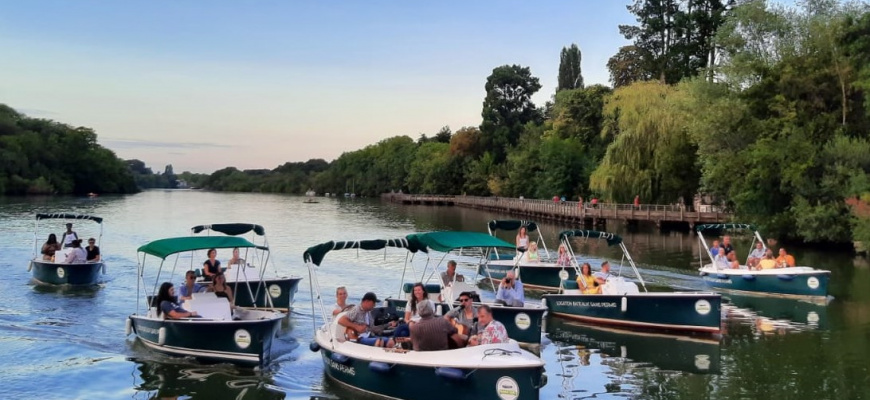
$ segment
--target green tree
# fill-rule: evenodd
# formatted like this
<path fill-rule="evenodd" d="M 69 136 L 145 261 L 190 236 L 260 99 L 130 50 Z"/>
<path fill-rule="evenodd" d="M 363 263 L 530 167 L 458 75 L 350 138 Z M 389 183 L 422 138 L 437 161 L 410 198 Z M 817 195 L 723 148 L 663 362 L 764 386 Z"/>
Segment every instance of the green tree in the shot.
<path fill-rule="evenodd" d="M 481 130 L 481 142 L 482 146 L 492 152 L 498 164 L 505 159 L 508 148 L 516 144 L 526 122 L 540 122 L 543 117 L 532 101 L 531 96 L 541 88 L 538 78 L 532 76 L 528 67 L 522 67 L 518 65 L 505 65 L 495 68 L 485 84 L 486 94 L 483 105 Z"/>
<path fill-rule="evenodd" d="M 627 86 L 635 82 L 644 81 L 652 79 L 652 74 L 643 64 L 646 57 L 644 50 L 632 45 L 620 47 L 617 53 L 608 60 L 607 65 L 610 75 L 610 81 L 615 89 L 623 86 Z"/>
<path fill-rule="evenodd" d="M 575 43 L 568 47 L 563 47 L 561 51 L 558 79 L 557 93 L 562 90 L 583 88 L 584 84 L 582 75 L 581 62 L 581 52 L 579 48 Z"/>

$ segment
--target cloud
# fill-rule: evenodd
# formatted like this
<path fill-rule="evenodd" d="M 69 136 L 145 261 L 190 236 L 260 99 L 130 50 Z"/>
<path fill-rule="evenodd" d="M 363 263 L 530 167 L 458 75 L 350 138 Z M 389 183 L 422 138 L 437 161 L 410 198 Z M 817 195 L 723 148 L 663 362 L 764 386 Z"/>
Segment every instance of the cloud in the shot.
<path fill-rule="evenodd" d="M 215 143 L 193 142 L 150 141 L 148 140 L 121 139 L 100 140 L 104 146 L 116 149 L 131 149 L 154 148 L 169 148 L 177 150 L 186 149 L 221 148 L 239 147 L 236 145 L 227 145 Z"/>
<path fill-rule="evenodd" d="M 38 109 L 28 108 L 16 108 L 16 111 L 31 117 L 41 117 L 56 116 L 61 114 L 53 111 Z"/>

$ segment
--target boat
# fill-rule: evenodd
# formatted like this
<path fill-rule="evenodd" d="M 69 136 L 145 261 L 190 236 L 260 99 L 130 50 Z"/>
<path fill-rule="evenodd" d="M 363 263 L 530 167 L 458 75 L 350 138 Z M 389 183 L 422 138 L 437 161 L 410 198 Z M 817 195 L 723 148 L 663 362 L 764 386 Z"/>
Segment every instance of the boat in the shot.
<path fill-rule="evenodd" d="M 280 276 L 273 260 L 269 257 L 268 244 L 264 227 L 258 224 L 244 223 L 221 223 L 223 224 L 198 225 L 191 228 L 193 234 L 217 232 L 226 235 L 235 236 L 251 234 L 251 241 L 259 246 L 240 256 L 247 261 L 239 268 L 231 268 L 224 272 L 228 283 L 232 285 L 233 290 L 236 295 L 236 305 L 240 307 L 269 308 L 288 312 L 293 303 L 295 294 L 302 277 L 293 275 L 289 276 Z M 267 267 L 271 264 L 273 268 L 267 275 Z M 201 264 L 194 264 L 196 269 L 201 269 Z"/>
<path fill-rule="evenodd" d="M 763 246 L 765 242 L 754 226 L 750 224 L 730 223 L 726 224 L 703 224 L 695 227 L 699 242 L 699 255 L 700 267 L 699 272 L 705 282 L 708 286 L 717 290 L 794 298 L 826 298 L 830 271 L 818 269 L 807 266 L 800 266 L 759 270 L 748 268 L 744 263 L 738 269 L 724 268 L 719 268 L 714 261 L 714 257 L 704 237 L 704 232 L 717 231 L 726 229 L 735 230 L 747 230 L 753 232 L 752 248 L 758 240 Z M 704 255 L 711 261 L 705 264 Z"/>
<path fill-rule="evenodd" d="M 100 232 L 96 242 L 97 246 L 101 245 L 103 222 L 103 218 L 89 215 L 66 213 L 41 213 L 36 215 L 36 226 L 34 236 L 34 254 L 27 270 L 32 273 L 33 280 L 39 284 L 84 286 L 98 284 L 101 274 L 106 274 L 106 267 L 103 261 L 68 264 L 63 262 L 72 248 L 64 248 L 56 252 L 53 260 L 43 260 L 41 253 L 43 237 L 39 236 L 39 224 L 41 220 L 61 219 L 68 223 L 72 221 L 91 221 L 97 223 L 100 227 Z M 82 240 L 85 238 L 80 236 L 78 238 Z"/>
<path fill-rule="evenodd" d="M 505 276 L 507 272 L 513 269 L 518 269 L 518 275 L 524 283 L 524 288 L 549 291 L 555 291 L 559 289 L 561 280 L 565 279 L 572 280 L 576 279 L 576 272 L 574 268 L 559 265 L 552 258 L 537 224 L 531 221 L 513 220 L 493 220 L 488 223 L 488 231 L 490 235 L 495 236 L 497 230 L 516 231 L 525 227 L 528 233 L 533 233 L 537 236 L 534 242 L 539 244 L 542 249 L 539 253 L 542 257 L 540 261 L 530 262 L 523 257 L 523 251 L 504 251 L 507 249 L 498 249 L 490 253 L 489 257 L 482 259 L 478 267 L 478 275 L 483 276 L 487 279 L 500 282 Z"/>
<path fill-rule="evenodd" d="M 311 351 L 320 353 L 326 374 L 332 381 L 364 393 L 392 399 L 481 399 L 485 398 L 514 399 L 538 399 L 540 388 L 545 385 L 544 361 L 522 348 L 516 341 L 437 351 L 421 351 L 373 347 L 346 340 L 344 327 L 337 323 L 342 314 L 333 319 L 327 316 L 328 309 L 324 306 L 316 274 L 326 254 L 332 251 L 349 249 L 380 250 L 390 247 L 403 248 L 413 252 L 425 250 L 425 244 L 404 238 L 389 240 L 332 241 L 313 246 L 304 252 L 304 256 L 312 284 L 312 312 L 316 314 L 318 308 L 314 303 L 317 298 L 323 325 L 315 330 L 314 338 L 309 347 Z M 390 311 L 386 304 L 372 310 L 376 319 Z M 318 318 L 313 314 L 312 323 Z"/>
<path fill-rule="evenodd" d="M 257 245 L 241 237 L 211 236 L 189 236 L 163 239 L 150 242 L 138 248 L 138 265 L 137 304 L 135 313 L 128 316 L 126 323 L 126 335 L 134 333 L 139 341 L 149 349 L 174 356 L 192 357 L 203 362 L 227 362 L 248 367 L 263 368 L 271 362 L 271 347 L 285 314 L 277 311 L 236 307 L 225 297 L 219 297 L 212 293 L 194 293 L 193 298 L 182 303 L 184 310 L 198 313 L 201 318 L 167 319 L 163 313 L 158 316 L 156 304 L 152 304 L 163 281 L 181 282 L 172 274 L 180 270 L 182 277 L 187 269 L 182 265 L 195 251 L 210 249 L 257 249 Z M 153 287 L 146 284 L 146 261 L 149 265 L 157 263 Z M 176 255 L 171 263 L 166 263 L 168 257 Z M 171 273 L 163 276 L 164 266 Z M 184 253 L 188 258 L 179 256 Z"/>
<path fill-rule="evenodd" d="M 573 253 L 570 243 L 572 239 L 580 238 L 586 240 L 603 240 L 610 246 L 619 246 L 624 255 L 616 276 L 610 276 L 601 287 L 601 294 L 583 294 L 576 281 L 562 280 L 560 294 L 544 294 L 543 300 L 550 314 L 594 324 L 620 326 L 635 329 L 658 330 L 677 332 L 689 332 L 707 334 L 715 334 L 721 332 L 721 295 L 713 292 L 649 292 L 641 275 L 620 236 L 611 233 L 589 230 L 570 230 L 559 233 L 560 241 Z M 637 284 L 628 280 L 621 276 L 622 263 L 628 263 L 641 285 L 643 292 L 639 290 Z M 572 256 L 575 268 L 579 271 L 576 259 Z"/>
<path fill-rule="evenodd" d="M 547 318 L 546 323 L 546 330 L 549 338 L 560 348 L 571 346 L 584 356 L 588 356 L 590 350 L 599 352 L 611 357 L 617 357 L 634 364 L 640 363 L 649 364 L 661 370 L 686 372 L 696 374 L 718 374 L 720 370 L 720 341 L 716 338 L 641 332 L 610 327 L 603 327 L 557 318 Z"/>

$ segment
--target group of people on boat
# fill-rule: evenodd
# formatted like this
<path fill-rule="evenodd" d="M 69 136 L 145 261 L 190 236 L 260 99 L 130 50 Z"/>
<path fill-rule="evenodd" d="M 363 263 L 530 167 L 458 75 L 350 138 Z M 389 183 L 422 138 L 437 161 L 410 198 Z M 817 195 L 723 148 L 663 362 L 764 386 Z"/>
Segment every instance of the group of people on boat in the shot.
<path fill-rule="evenodd" d="M 211 281 L 222 271 L 221 262 L 217 258 L 217 250 L 213 248 L 207 251 L 207 259 L 204 261 L 202 271 L 204 281 Z M 232 252 L 232 256 L 227 263 L 227 268 L 232 268 L 233 265 L 245 265 L 245 260 L 240 257 L 239 248 L 234 248 Z"/>
<path fill-rule="evenodd" d="M 576 279 L 578 286 L 583 294 L 602 294 L 602 285 L 604 285 L 610 277 L 610 266 L 608 261 L 604 261 L 601 265 L 599 272 L 592 273 L 591 266 L 588 262 L 584 262 L 581 267 L 580 273 Z"/>
<path fill-rule="evenodd" d="M 177 291 L 171 282 L 164 282 L 158 291 L 158 295 L 153 304 L 157 307 L 157 316 L 163 315 L 167 318 L 172 319 L 181 319 L 185 318 L 198 317 L 196 311 L 188 311 L 183 308 L 181 303 L 187 300 L 191 300 L 196 293 L 213 292 L 217 297 L 226 298 L 230 304 L 234 304 L 233 289 L 226 282 L 226 278 L 223 272 L 221 271 L 214 275 L 212 281 L 208 283 L 197 282 L 196 271 L 190 270 L 185 273 L 185 282 L 180 285 Z"/>
<path fill-rule="evenodd" d="M 778 252 L 778 256 L 774 257 L 772 249 L 767 248 L 761 241 L 755 242 L 755 247 L 749 254 L 746 265 L 747 269 L 754 269 L 759 270 L 781 268 L 795 267 L 796 264 L 795 259 L 792 255 L 788 254 L 785 248 L 781 247 Z M 716 267 L 722 269 L 738 269 L 742 268 L 732 244 L 730 236 L 725 235 L 720 245 L 719 240 L 714 240 L 713 244 L 710 248 L 710 252 L 714 259 Z"/>
<path fill-rule="evenodd" d="M 56 235 L 52 233 L 48 237 L 41 250 L 42 261 L 58 262 L 55 253 L 65 248 L 71 249 L 60 262 L 67 264 L 77 264 L 91 262 L 99 262 L 101 259 L 100 249 L 96 244 L 95 238 L 88 238 L 88 246 L 82 247 L 82 239 L 79 238 L 76 232 L 72 230 L 72 223 L 66 223 L 67 230 L 62 234 L 62 238 L 59 242 Z"/>

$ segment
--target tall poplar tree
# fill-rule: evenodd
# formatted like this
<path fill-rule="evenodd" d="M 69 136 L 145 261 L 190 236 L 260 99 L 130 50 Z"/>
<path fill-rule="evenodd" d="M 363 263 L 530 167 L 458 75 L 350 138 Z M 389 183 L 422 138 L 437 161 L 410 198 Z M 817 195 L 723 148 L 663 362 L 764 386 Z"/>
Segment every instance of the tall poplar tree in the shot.
<path fill-rule="evenodd" d="M 559 68 L 557 92 L 562 90 L 584 88 L 581 65 L 581 52 L 579 48 L 575 43 L 569 47 L 563 47 L 560 56 L 560 64 Z"/>

